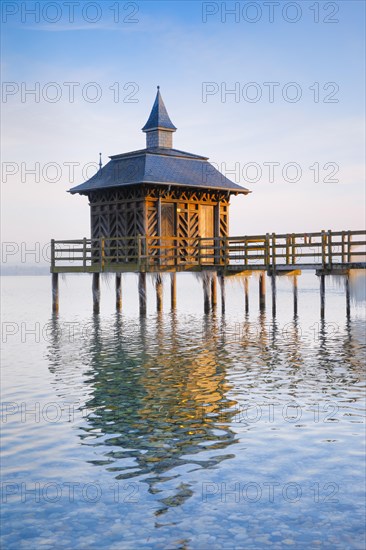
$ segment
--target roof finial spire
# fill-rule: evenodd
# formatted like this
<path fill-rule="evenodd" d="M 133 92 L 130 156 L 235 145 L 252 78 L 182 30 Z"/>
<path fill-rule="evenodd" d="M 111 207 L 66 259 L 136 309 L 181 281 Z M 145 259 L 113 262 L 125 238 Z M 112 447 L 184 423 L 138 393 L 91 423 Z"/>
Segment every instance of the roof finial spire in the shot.
<path fill-rule="evenodd" d="M 148 120 L 144 127 L 143 126 L 142 131 L 147 132 L 154 130 L 163 130 L 172 132 L 176 131 L 176 128 L 171 121 L 167 111 L 160 93 L 160 87 L 158 84 L 157 89 L 157 93 L 153 107 Z"/>
<path fill-rule="evenodd" d="M 101 160 L 102 153 L 99 153 L 99 170 L 103 169 L 102 168 L 102 158 Z"/>
<path fill-rule="evenodd" d="M 160 90 L 160 86 L 158 84 L 157 86 L 157 90 L 159 91 Z"/>

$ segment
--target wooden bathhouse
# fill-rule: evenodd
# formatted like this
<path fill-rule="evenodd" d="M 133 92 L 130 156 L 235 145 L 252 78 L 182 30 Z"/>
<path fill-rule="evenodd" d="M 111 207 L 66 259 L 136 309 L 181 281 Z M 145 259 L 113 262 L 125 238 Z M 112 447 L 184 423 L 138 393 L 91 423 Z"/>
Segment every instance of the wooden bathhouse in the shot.
<path fill-rule="evenodd" d="M 148 120 L 142 130 L 146 135 L 146 148 L 139 150 L 111 156 L 109 162 L 87 181 L 71 189 L 69 193 L 87 195 L 90 205 L 92 246 L 95 250 L 95 262 L 99 261 L 98 252 L 99 243 L 102 238 L 104 265 L 136 263 L 135 259 L 144 255 L 150 268 L 154 267 L 191 265 L 199 261 L 197 239 L 207 239 L 205 253 L 201 259 L 203 263 L 212 263 L 220 248 L 218 240 L 210 242 L 211 238 L 227 237 L 229 232 L 229 204 L 231 195 L 246 194 L 250 191 L 229 180 L 208 162 L 208 158 L 173 148 L 173 135 L 176 129 L 168 114 L 158 87 L 156 98 Z M 139 250 L 138 236 L 145 237 L 139 244 L 145 250 Z"/>
<path fill-rule="evenodd" d="M 244 276 L 245 300 L 245 312 L 249 311 L 248 277 L 256 271 L 259 275 L 259 302 L 261 310 L 265 307 L 266 285 L 266 274 L 271 276 L 272 312 L 276 312 L 276 276 L 293 274 L 294 312 L 297 313 L 297 276 L 304 270 L 315 270 L 320 279 L 321 316 L 325 309 L 325 275 L 340 274 L 346 277 L 347 316 L 350 310 L 350 298 L 348 276 L 350 269 L 365 269 L 366 240 L 364 230 L 348 231 L 323 230 L 313 233 L 296 233 L 229 236 L 229 203 L 232 195 L 249 194 L 249 190 L 229 180 L 208 162 L 208 158 L 173 148 L 173 135 L 176 129 L 167 112 L 158 87 L 156 98 L 150 115 L 142 130 L 146 135 L 146 148 L 139 150 L 115 155 L 89 180 L 71 189 L 69 193 L 85 195 L 89 200 L 91 220 L 91 238 L 51 241 L 51 260 L 53 311 L 59 311 L 58 277 L 60 273 L 93 273 L 93 312 L 99 312 L 100 294 L 100 274 L 107 272 L 116 274 L 116 308 L 121 309 L 121 273 L 134 272 L 139 274 L 139 294 L 140 312 L 146 312 L 146 273 L 155 273 L 157 304 L 159 310 L 162 306 L 162 283 L 161 272 L 171 272 L 171 306 L 176 307 L 176 273 L 180 271 L 203 272 L 204 303 L 205 311 L 216 305 L 216 280 L 218 274 L 220 282 L 222 311 L 225 307 L 225 276 L 240 273 Z"/>

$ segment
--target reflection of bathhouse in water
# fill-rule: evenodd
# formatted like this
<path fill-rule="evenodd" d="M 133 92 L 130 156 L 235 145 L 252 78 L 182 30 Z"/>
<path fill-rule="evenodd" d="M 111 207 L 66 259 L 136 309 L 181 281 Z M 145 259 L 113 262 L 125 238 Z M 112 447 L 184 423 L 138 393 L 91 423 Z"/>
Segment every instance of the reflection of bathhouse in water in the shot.
<path fill-rule="evenodd" d="M 223 346 L 215 348 L 215 338 L 211 338 L 209 346 L 202 346 L 202 327 L 193 327 L 188 335 L 182 329 L 179 335 L 174 312 L 169 318 L 158 317 L 155 326 L 143 319 L 124 324 L 118 314 L 112 326 L 101 325 L 99 319 L 95 317 L 88 333 L 88 340 L 83 341 L 78 354 L 75 350 L 75 341 L 70 348 L 70 355 L 60 353 L 59 331 L 55 328 L 49 359 L 58 384 L 62 384 L 62 370 L 69 384 L 72 377 L 70 370 L 77 370 L 81 364 L 89 366 L 84 371 L 83 381 L 88 395 L 85 406 L 87 413 L 80 437 L 85 445 L 102 448 L 103 456 L 100 460 L 90 461 L 98 465 L 103 465 L 119 479 L 129 479 L 143 476 L 143 480 L 148 483 L 150 492 L 155 493 L 163 490 L 159 483 L 177 477 L 176 496 L 158 499 L 163 503 L 162 513 L 169 507 L 181 504 L 192 494 L 188 485 L 181 484 L 176 472 L 169 472 L 177 467 L 189 464 L 198 468 L 209 468 L 232 456 L 221 451 L 236 442 L 235 435 L 226 425 L 232 419 L 234 403 L 225 396 L 229 388 L 225 380 L 228 358 L 224 355 Z M 206 329 L 210 335 L 215 335 L 217 327 L 213 318 Z M 194 341 L 196 332 L 197 346 Z"/>

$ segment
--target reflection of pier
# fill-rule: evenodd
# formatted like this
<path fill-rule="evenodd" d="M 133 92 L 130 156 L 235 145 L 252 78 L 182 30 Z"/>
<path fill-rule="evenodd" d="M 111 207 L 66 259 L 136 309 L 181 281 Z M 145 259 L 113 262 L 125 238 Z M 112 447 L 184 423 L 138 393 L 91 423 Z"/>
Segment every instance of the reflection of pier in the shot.
<path fill-rule="evenodd" d="M 190 485 L 180 483 L 179 468 L 187 465 L 191 468 L 212 468 L 233 456 L 226 451 L 236 442 L 236 437 L 230 426 L 236 402 L 227 396 L 231 387 L 226 379 L 227 369 L 230 365 L 230 359 L 224 349 L 224 339 L 216 318 L 197 319 L 197 326 L 191 327 L 195 335 L 190 338 L 190 348 L 186 344 L 187 326 L 180 324 L 174 312 L 166 318 L 158 314 L 155 322 L 149 324 L 143 316 L 134 324 L 127 322 L 118 314 L 111 323 L 103 324 L 98 316 L 93 316 L 86 338 L 80 341 L 79 353 L 75 353 L 76 341 L 69 349 L 61 344 L 57 316 L 53 320 L 53 336 L 49 351 L 50 370 L 54 373 L 59 392 L 64 384 L 69 392 L 70 379 L 77 372 L 80 377 L 80 360 L 88 366 L 81 393 L 87 396 L 82 408 L 85 421 L 78 431 L 83 444 L 91 447 L 90 462 L 98 466 L 103 466 L 118 479 L 146 481 L 152 494 L 160 493 L 158 514 L 165 512 L 168 508 L 180 505 L 193 494 Z M 64 350 L 63 356 L 58 352 Z"/>
<path fill-rule="evenodd" d="M 241 273 L 245 278 L 245 310 L 249 308 L 248 282 L 246 277 L 259 272 L 259 309 L 265 308 L 266 273 L 271 277 L 272 299 L 272 311 L 276 312 L 276 277 L 282 275 L 293 275 L 294 312 L 297 313 L 297 276 L 304 270 L 315 270 L 320 279 L 321 313 L 325 311 L 325 275 L 344 275 L 345 281 L 347 314 L 350 309 L 349 282 L 349 271 L 355 269 L 366 269 L 366 231 L 322 231 L 317 233 L 299 234 L 271 234 L 237 237 L 188 238 L 149 236 L 89 239 L 61 241 L 51 241 L 52 255 L 51 268 L 53 287 L 53 310 L 58 311 L 58 273 L 91 273 L 93 277 L 93 293 L 94 311 L 98 313 L 100 306 L 100 273 L 116 273 L 116 306 L 118 310 L 122 307 L 121 273 L 139 272 L 139 294 L 140 312 L 146 312 L 146 273 L 156 273 L 157 310 L 162 310 L 162 282 L 161 273 L 171 273 L 171 303 L 173 310 L 176 305 L 176 272 L 202 272 L 205 311 L 217 304 L 217 274 L 220 282 L 222 310 L 225 310 L 225 277 Z"/>

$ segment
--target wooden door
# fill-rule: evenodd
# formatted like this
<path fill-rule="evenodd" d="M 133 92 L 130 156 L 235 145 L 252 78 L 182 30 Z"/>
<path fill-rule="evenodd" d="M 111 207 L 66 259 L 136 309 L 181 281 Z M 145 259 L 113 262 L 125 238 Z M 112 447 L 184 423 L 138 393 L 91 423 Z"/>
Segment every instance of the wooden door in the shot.
<path fill-rule="evenodd" d="M 214 227 L 214 205 L 200 205 L 200 212 L 199 231 L 200 237 L 204 240 L 201 240 L 201 247 L 204 247 L 201 249 L 202 257 L 202 263 L 214 263 L 214 248 L 210 248 L 214 246 L 214 242 L 213 238 L 215 234 Z"/>

